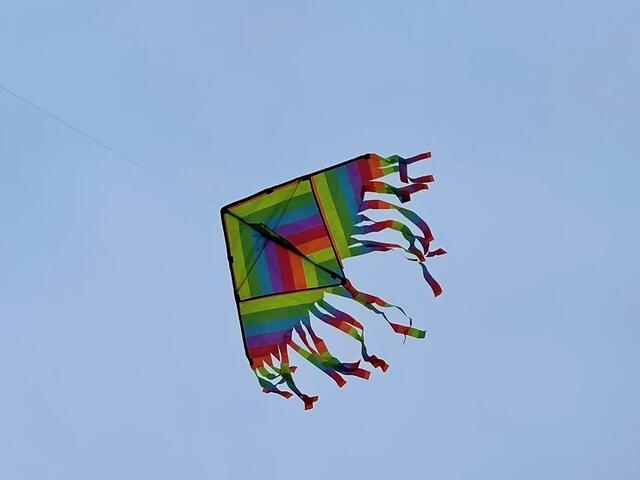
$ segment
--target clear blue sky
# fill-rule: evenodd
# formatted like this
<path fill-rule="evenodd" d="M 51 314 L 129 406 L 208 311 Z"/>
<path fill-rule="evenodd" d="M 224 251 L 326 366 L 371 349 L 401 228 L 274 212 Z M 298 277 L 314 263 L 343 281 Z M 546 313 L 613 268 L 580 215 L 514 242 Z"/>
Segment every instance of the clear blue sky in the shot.
<path fill-rule="evenodd" d="M 639 3 L 631 1 L 375 1 L 117 2 L 24 0 L 4 4 L 0 21 L 0 82 L 165 175 L 213 198 L 209 203 L 145 173 L 0 91 L 0 479 L 17 480 L 362 478 L 503 479 L 640 479 L 640 388 L 639 189 L 638 128 L 640 118 Z M 431 267 L 446 291 L 434 301 L 414 266 L 392 254 L 354 260 L 347 267 L 355 283 L 406 307 L 430 338 L 404 344 L 365 312 L 371 348 L 392 363 L 389 372 L 337 389 L 329 379 L 301 362 L 300 384 L 322 397 L 313 411 L 304 413 L 299 402 L 261 394 L 244 356 L 226 262 L 218 210 L 221 205 L 270 185 L 370 151 L 408 155 L 431 149 L 435 158 L 419 172 L 436 174 L 434 189 L 416 195 L 413 208 L 429 220 L 439 244 L 450 252 Z M 348 358 L 352 345 L 335 340 Z"/>

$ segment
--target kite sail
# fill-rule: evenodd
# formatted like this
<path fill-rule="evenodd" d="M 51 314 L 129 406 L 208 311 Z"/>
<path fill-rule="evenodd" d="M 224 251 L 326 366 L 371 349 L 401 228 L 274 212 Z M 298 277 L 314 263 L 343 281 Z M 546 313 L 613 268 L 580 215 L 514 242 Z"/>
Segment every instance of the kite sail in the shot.
<path fill-rule="evenodd" d="M 294 351 L 328 375 L 341 387 L 346 383 L 343 376 L 350 375 L 368 379 L 371 372 L 360 366 L 360 362 L 345 363 L 333 356 L 322 339 L 314 331 L 312 322 L 323 322 L 350 336 L 360 344 L 363 361 L 386 372 L 388 364 L 368 351 L 364 338 L 364 327 L 359 321 L 330 303 L 327 293 L 351 299 L 384 318 L 396 334 L 424 339 L 425 331 L 413 327 L 410 319 L 407 325 L 390 322 L 386 312 L 389 308 L 401 309 L 376 296 L 359 291 L 345 276 L 342 262 L 348 258 L 374 252 L 397 250 L 419 265 L 425 279 L 436 297 L 443 291 L 426 267 L 427 259 L 446 253 L 442 248 L 430 250 L 433 236 L 426 222 L 410 210 L 367 194 L 386 194 L 394 196 L 402 203 L 408 202 L 412 194 L 425 189 L 435 179 L 430 175 L 413 178 L 408 176 L 408 165 L 432 157 L 429 152 L 409 158 L 368 154 L 289 181 L 223 207 L 221 214 L 235 296 L 246 355 L 263 391 L 289 398 L 295 393 L 304 403 L 305 409 L 311 409 L 318 397 L 302 394 L 293 379 L 295 367 L 290 364 L 289 353 Z M 365 238 L 368 233 L 396 230 L 404 240 L 404 245 Z M 381 210 L 394 211 L 400 220 L 373 221 L 366 213 Z M 388 175 L 396 175 L 404 185 L 397 187 L 383 181 Z"/>

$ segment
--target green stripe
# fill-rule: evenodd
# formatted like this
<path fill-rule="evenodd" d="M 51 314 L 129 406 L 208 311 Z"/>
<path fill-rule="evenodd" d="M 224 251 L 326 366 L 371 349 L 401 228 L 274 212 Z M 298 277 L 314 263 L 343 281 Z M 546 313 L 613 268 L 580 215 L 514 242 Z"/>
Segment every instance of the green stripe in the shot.
<path fill-rule="evenodd" d="M 345 258 L 349 257 L 348 240 L 339 218 L 333 198 L 331 189 L 329 185 L 325 174 L 319 174 L 312 177 L 320 205 L 326 221 L 326 225 L 332 238 L 338 254 L 340 258 Z"/>
<path fill-rule="evenodd" d="M 302 262 L 304 274 L 306 284 L 308 288 L 316 287 L 320 285 L 318 279 L 317 271 L 317 267 L 310 262 L 305 259 L 304 258 Z"/>
<path fill-rule="evenodd" d="M 266 193 L 248 200 L 236 206 L 231 207 L 231 211 L 237 215 L 243 217 L 252 214 L 257 211 L 268 210 L 279 204 L 288 200 L 310 192 L 310 185 L 308 181 L 300 181 L 296 180 L 274 190 L 270 193 Z"/>
<path fill-rule="evenodd" d="M 336 209 L 341 226 L 345 236 L 350 237 L 352 232 L 354 219 L 350 210 L 349 202 L 348 198 L 353 194 L 350 179 L 346 168 L 341 168 L 327 172 L 329 179 L 329 183 L 334 193 L 333 196 Z M 348 238 L 346 243 L 350 243 Z M 344 188 L 348 189 L 346 192 Z"/>
<path fill-rule="evenodd" d="M 339 246 L 341 258 L 347 258 L 349 255 L 348 245 L 351 243 L 349 239 L 353 225 L 353 221 L 349 213 L 348 203 L 342 182 L 340 182 L 340 175 L 344 175 L 348 172 L 345 169 L 329 171 L 324 174 L 329 194 L 324 200 L 332 203 L 329 211 L 336 212 L 330 223 L 333 233 L 344 239 L 346 246 Z M 352 188 L 349 183 L 348 188 Z"/>
<path fill-rule="evenodd" d="M 300 195 L 296 195 L 295 197 L 289 198 L 268 207 L 253 211 L 243 216 L 244 221 L 267 223 L 271 220 L 276 220 L 281 213 L 285 211 L 285 207 L 287 212 L 300 208 L 305 208 L 313 207 L 315 203 L 313 196 L 310 192 Z"/>
<path fill-rule="evenodd" d="M 408 336 L 415 338 L 421 339 L 426 337 L 426 332 L 423 330 L 418 329 L 411 327 L 410 327 L 407 333 L 407 337 Z"/>

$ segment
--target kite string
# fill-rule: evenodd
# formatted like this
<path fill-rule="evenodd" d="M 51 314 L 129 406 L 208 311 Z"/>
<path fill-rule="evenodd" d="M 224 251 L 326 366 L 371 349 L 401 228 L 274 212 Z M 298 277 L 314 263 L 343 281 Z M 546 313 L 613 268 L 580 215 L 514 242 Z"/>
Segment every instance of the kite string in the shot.
<path fill-rule="evenodd" d="M 149 174 L 193 195 L 209 202 L 214 199 L 204 194 L 182 184 L 152 169 L 146 165 L 136 160 L 130 156 L 124 154 L 95 137 L 72 124 L 55 114 L 14 91 L 0 84 L 0 89 L 26 104 L 87 139 L 125 161 L 143 170 Z"/>

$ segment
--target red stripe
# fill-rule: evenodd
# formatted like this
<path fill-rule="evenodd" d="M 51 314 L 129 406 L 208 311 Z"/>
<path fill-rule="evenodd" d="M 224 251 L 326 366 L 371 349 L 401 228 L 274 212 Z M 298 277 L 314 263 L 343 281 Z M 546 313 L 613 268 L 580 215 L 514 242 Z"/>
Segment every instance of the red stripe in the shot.
<path fill-rule="evenodd" d="M 389 366 L 385 361 L 373 355 L 365 357 L 365 361 L 366 361 L 371 364 L 374 368 L 379 368 L 384 372 L 388 371 Z"/>
<path fill-rule="evenodd" d="M 289 259 L 290 253 L 289 251 L 278 245 L 276 247 L 276 251 L 281 278 L 283 285 L 283 290 L 288 291 L 295 290 L 295 284 L 291 267 Z"/>
<path fill-rule="evenodd" d="M 427 183 L 434 182 L 434 176 L 432 175 L 425 175 L 427 176 L 422 176 L 415 178 L 411 178 L 412 182 L 417 183 Z"/>
<path fill-rule="evenodd" d="M 363 325 L 354 318 L 345 312 L 339 311 L 335 313 L 337 318 L 358 329 L 363 330 Z"/>
<path fill-rule="evenodd" d="M 336 372 L 337 371 L 327 369 L 323 369 L 323 371 L 333 379 L 340 388 L 341 388 L 347 383 L 341 375 Z"/>
<path fill-rule="evenodd" d="M 367 370 L 359 368 L 358 368 L 348 373 L 352 375 L 368 380 L 370 376 L 370 372 Z"/>
<path fill-rule="evenodd" d="M 390 323 L 391 326 L 393 330 L 397 333 L 405 335 L 409 332 L 409 327 L 403 325 L 392 323 Z"/>
<path fill-rule="evenodd" d="M 248 347 L 248 351 L 249 355 L 252 359 L 256 359 L 264 357 L 269 357 L 271 353 L 277 353 L 276 344 L 267 344 L 269 345 L 264 345 L 252 347 Z"/>
<path fill-rule="evenodd" d="M 361 184 L 366 184 L 373 176 L 370 168 L 370 164 L 369 160 L 361 160 L 356 163 L 358 171 L 360 175 L 360 180 Z"/>
<path fill-rule="evenodd" d="M 290 242 L 296 246 L 318 238 L 327 237 L 328 241 L 328 234 L 326 229 L 323 224 L 298 233 L 286 237 Z"/>
<path fill-rule="evenodd" d="M 427 159 L 432 157 L 431 152 L 425 152 L 412 157 L 406 159 L 407 163 L 409 164 L 422 160 Z"/>

